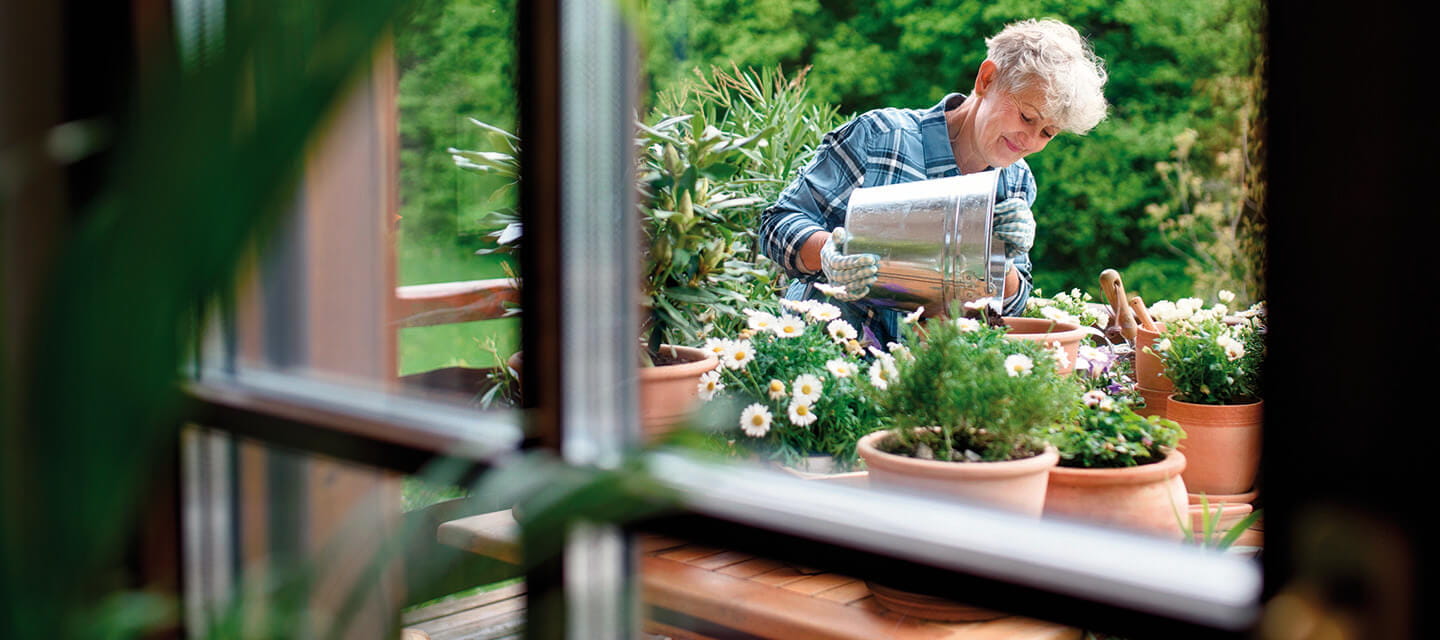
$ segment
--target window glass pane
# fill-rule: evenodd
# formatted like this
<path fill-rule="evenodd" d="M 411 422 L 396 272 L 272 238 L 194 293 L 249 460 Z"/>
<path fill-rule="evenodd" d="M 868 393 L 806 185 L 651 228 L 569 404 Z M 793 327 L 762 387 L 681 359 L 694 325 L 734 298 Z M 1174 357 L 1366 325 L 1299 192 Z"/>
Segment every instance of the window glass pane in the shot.
<path fill-rule="evenodd" d="M 848 7 L 809 3 L 717 3 L 697 0 L 646 4 L 640 66 L 645 72 L 637 161 L 645 192 L 641 199 L 649 341 L 711 350 L 721 362 L 698 380 L 697 410 L 671 440 L 721 460 L 819 481 L 941 494 L 1049 519 L 1074 519 L 1181 542 L 1199 538 L 1250 559 L 1260 554 L 1262 497 L 1257 485 L 1259 422 L 1227 444 L 1213 444 L 1201 417 L 1178 413 L 1165 424 L 1170 391 L 1212 403 L 1249 404 L 1257 400 L 1263 345 L 1263 196 L 1261 6 L 1254 2 L 1059 11 L 1058 22 L 1025 25 L 1021 8 L 997 7 L 982 14 L 949 4 L 921 7 L 877 3 Z M 1071 105 L 989 75 L 990 64 L 1004 64 L 1005 35 L 1034 32 L 1055 47 L 1091 48 L 1103 71 L 1081 56 L 1079 77 L 1104 78 L 1105 117 L 1085 106 L 1085 83 L 1068 86 Z M 953 439 L 919 443 L 877 442 L 929 467 L 995 468 L 997 460 L 1051 457 L 1027 480 L 1029 488 L 989 488 L 991 480 L 892 481 L 891 463 L 859 458 L 855 441 L 880 428 L 954 427 Z M 1160 377 L 1165 356 L 1144 347 L 1200 340 L 1223 375 L 1216 381 Z M 873 254 L 878 273 L 864 293 L 856 286 L 831 296 L 820 285 L 845 285 L 869 274 L 826 256 L 825 233 L 847 224 L 853 240 L 837 254 Z M 951 322 L 989 287 L 1000 308 L 974 320 L 1004 324 L 1006 335 L 982 339 Z M 1113 466 L 1155 479 L 1122 497 L 1093 468 Z M 1207 470 L 1216 461 L 1240 462 L 1235 479 Z M 921 191 L 958 173 L 973 178 L 938 192 Z M 905 182 L 909 188 L 855 191 Z"/>

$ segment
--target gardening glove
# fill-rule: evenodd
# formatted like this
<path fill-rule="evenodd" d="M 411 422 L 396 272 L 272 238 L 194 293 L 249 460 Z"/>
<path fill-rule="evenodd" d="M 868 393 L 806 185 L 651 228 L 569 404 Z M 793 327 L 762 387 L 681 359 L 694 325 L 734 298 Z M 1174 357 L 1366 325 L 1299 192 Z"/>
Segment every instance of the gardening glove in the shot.
<path fill-rule="evenodd" d="M 821 258 L 822 268 L 832 289 L 832 297 L 844 301 L 853 301 L 864 297 L 869 291 L 869 285 L 875 282 L 878 276 L 879 255 L 867 253 L 848 255 L 842 254 L 840 249 L 850 238 L 844 227 L 836 227 L 821 249 Z"/>
<path fill-rule="evenodd" d="M 1011 197 L 995 205 L 993 219 L 992 236 L 1003 243 L 1006 259 L 1013 260 L 1016 256 L 1026 253 L 1033 247 L 1036 227 L 1035 221 L 1028 203 L 1024 198 Z"/>

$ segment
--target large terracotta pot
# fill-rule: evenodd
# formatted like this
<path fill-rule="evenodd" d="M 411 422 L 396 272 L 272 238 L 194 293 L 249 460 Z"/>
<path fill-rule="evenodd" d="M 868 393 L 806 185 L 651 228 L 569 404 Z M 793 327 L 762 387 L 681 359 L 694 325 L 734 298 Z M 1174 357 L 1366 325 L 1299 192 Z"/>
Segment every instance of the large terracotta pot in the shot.
<path fill-rule="evenodd" d="M 1059 460 L 1055 447 L 1047 447 L 1042 454 L 1024 459 L 1000 462 L 947 462 L 919 459 L 882 452 L 875 445 L 891 435 L 886 430 L 864 436 L 857 444 L 857 452 L 866 464 L 871 485 L 893 489 L 953 498 L 961 501 L 983 504 L 1014 512 L 1038 517 L 1044 509 L 1048 473 Z M 944 621 L 978 621 L 1000 618 L 1008 614 L 951 601 L 947 599 L 895 589 L 884 585 L 866 582 L 872 593 L 882 606 L 899 614 Z"/>
<path fill-rule="evenodd" d="M 1189 492 L 1211 494 L 1238 494 L 1252 490 L 1259 466 L 1264 401 L 1238 405 L 1205 405 L 1179 401 L 1173 393 L 1168 397 L 1166 417 L 1177 422 L 1187 434 L 1179 443 L 1179 449 L 1186 454 L 1188 464 L 1182 475 Z"/>
<path fill-rule="evenodd" d="M 642 436 L 646 441 L 652 441 L 662 436 L 690 415 L 699 405 L 699 379 L 701 375 L 716 368 L 720 362 L 714 354 L 698 348 L 675 346 L 672 351 L 682 362 L 641 368 L 639 373 L 640 389 L 639 393 Z M 672 353 L 671 345 L 664 345 L 661 350 L 668 354 Z"/>
<path fill-rule="evenodd" d="M 1164 375 L 1164 368 L 1163 361 L 1155 355 L 1148 352 L 1146 348 L 1152 346 L 1159 341 L 1160 332 L 1164 330 L 1164 323 L 1156 322 L 1157 331 L 1150 331 L 1142 326 L 1137 328 L 1135 351 L 1135 361 L 1136 385 L 1160 393 L 1166 394 L 1174 392 L 1173 382 Z M 1160 404 L 1164 405 L 1162 397 Z"/>
<path fill-rule="evenodd" d="M 1183 538 L 1182 521 L 1188 517 L 1190 509 L 1186 487 L 1179 478 L 1187 463 L 1184 453 L 1172 450 L 1163 461 L 1127 468 L 1071 468 L 1058 466 L 1050 470 L 1044 509 L 1045 516 L 1088 521 L 1178 540 Z"/>
<path fill-rule="evenodd" d="M 1067 374 L 1073 370 L 1080 343 L 1088 332 L 1077 324 L 1056 322 L 1049 319 L 1006 317 L 1002 319 L 1009 329 L 1006 338 L 1033 341 L 1047 347 L 1058 341 L 1067 355 L 1067 363 L 1060 369 L 1060 373 Z"/>

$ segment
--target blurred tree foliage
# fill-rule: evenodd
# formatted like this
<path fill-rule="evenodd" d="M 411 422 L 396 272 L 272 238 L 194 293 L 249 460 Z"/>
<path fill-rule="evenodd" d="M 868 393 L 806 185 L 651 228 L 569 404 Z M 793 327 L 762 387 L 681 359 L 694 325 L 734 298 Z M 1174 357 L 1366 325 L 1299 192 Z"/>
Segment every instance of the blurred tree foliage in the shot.
<path fill-rule="evenodd" d="M 1157 3 L 1144 0 L 994 0 L 983 3 L 943 0 L 641 0 L 639 13 L 645 87 L 642 108 L 653 107 L 658 96 L 688 79 L 695 68 L 781 68 L 789 72 L 811 66 L 807 79 L 811 100 L 849 114 L 881 106 L 929 107 L 950 91 L 968 92 L 985 51 L 984 40 L 1010 22 L 1026 17 L 1056 17 L 1087 35 L 1110 71 L 1111 117 L 1085 137 L 1063 136 L 1030 160 L 1042 193 L 1036 209 L 1042 228 L 1034 253 L 1038 285 L 1047 291 L 1092 288 L 1101 269 L 1120 268 L 1130 288 L 1153 300 L 1191 294 L 1190 260 L 1167 249 L 1147 205 L 1176 204 L 1155 164 L 1172 159 L 1176 136 L 1189 129 L 1197 132 L 1189 168 L 1203 178 L 1224 173 L 1214 158 L 1234 147 L 1243 103 L 1224 89 L 1258 73 L 1262 20 L 1259 0 L 1187 0 Z M 407 170 L 424 157 L 427 188 L 453 193 L 455 174 L 442 150 L 457 143 L 465 115 L 500 124 L 514 113 L 509 92 L 497 83 L 509 77 L 512 44 L 507 26 L 514 0 L 425 0 L 415 22 L 428 31 L 402 35 L 402 106 L 424 116 L 404 126 Z M 408 215 L 425 216 L 427 228 L 444 229 L 446 211 L 430 212 L 449 196 L 427 192 L 406 202 Z"/>

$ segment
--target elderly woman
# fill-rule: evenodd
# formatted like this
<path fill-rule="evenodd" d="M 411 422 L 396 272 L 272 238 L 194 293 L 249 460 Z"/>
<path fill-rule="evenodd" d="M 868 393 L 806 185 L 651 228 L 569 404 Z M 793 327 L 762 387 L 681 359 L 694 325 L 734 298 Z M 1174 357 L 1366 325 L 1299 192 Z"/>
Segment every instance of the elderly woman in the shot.
<path fill-rule="evenodd" d="M 1056 20 L 1017 21 L 986 41 L 989 53 L 977 72 L 971 94 L 952 93 L 928 110 L 881 108 L 863 114 L 826 135 L 811 162 L 762 215 L 760 232 L 764 251 L 792 276 L 786 299 L 830 299 L 840 304 L 844 317 L 880 346 L 898 340 L 898 311 L 869 304 L 864 298 L 878 275 L 878 257 L 872 254 L 842 255 L 837 248 L 847 239 L 843 226 L 849 194 L 855 188 L 947 177 L 999 169 L 993 234 L 1003 245 L 1007 259 L 1003 313 L 1014 316 L 1023 310 L 1033 287 L 1028 253 L 1034 243 L 1036 184 L 1024 157 L 1039 151 L 1062 130 L 1083 134 L 1104 119 L 1107 107 L 1102 90 L 1107 77 L 1102 62 L 1075 29 Z M 815 286 L 827 281 L 828 295 Z"/>

